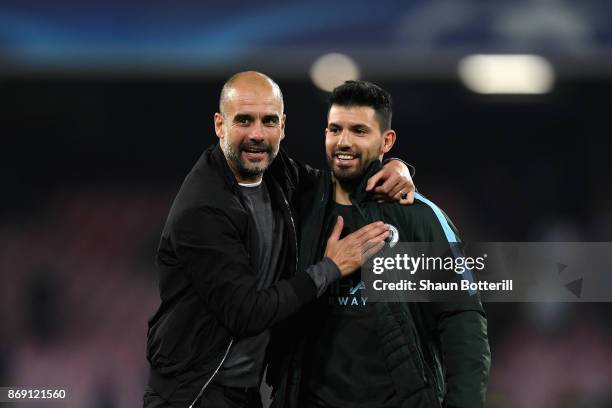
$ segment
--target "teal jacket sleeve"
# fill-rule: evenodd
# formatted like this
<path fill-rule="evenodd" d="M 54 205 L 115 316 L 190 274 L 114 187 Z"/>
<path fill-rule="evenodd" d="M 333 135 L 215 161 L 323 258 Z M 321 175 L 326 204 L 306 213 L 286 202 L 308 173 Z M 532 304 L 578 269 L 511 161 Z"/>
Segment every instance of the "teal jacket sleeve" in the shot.
<path fill-rule="evenodd" d="M 448 408 L 469 408 L 484 407 L 491 360 L 487 331 L 487 319 L 478 296 L 474 295 L 470 301 L 464 301 L 456 303 L 444 302 L 430 304 L 442 355 L 446 393 L 444 400 L 444 406 Z M 446 214 L 433 203 L 417 192 L 416 199 L 428 207 L 423 211 L 424 216 L 420 218 L 420 229 L 426 235 L 424 240 L 431 242 L 460 242 L 457 230 Z"/>

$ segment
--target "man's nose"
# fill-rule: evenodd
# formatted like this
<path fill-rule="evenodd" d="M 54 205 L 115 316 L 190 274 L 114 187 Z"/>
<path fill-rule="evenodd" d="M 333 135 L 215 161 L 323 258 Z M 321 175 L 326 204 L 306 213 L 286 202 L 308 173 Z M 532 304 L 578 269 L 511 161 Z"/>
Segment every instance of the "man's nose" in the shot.
<path fill-rule="evenodd" d="M 341 132 L 341 133 L 337 143 L 338 148 L 339 147 L 349 147 L 351 146 L 350 141 L 350 137 L 349 133 L 346 129 Z"/>
<path fill-rule="evenodd" d="M 249 136 L 251 139 L 258 140 L 263 140 L 264 138 L 264 127 L 262 122 L 258 120 L 254 122 L 252 131 L 250 132 Z"/>

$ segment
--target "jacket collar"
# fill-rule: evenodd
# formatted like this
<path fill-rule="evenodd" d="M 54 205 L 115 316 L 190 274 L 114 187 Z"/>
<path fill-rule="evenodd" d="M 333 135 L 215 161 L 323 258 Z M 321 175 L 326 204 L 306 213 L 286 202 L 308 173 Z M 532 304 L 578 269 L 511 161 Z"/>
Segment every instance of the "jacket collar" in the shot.
<path fill-rule="evenodd" d="M 237 189 L 238 183 L 227 161 L 221 148 L 218 142 L 212 149 L 212 154 L 211 152 L 212 159 L 215 164 L 220 170 L 223 178 L 226 183 L 233 187 Z"/>
<path fill-rule="evenodd" d="M 381 160 L 374 160 L 368 167 L 360 179 L 354 190 L 348 195 L 352 202 L 362 203 L 370 199 L 370 193 L 365 190 L 367 185 L 367 181 L 376 173 L 382 168 Z"/>

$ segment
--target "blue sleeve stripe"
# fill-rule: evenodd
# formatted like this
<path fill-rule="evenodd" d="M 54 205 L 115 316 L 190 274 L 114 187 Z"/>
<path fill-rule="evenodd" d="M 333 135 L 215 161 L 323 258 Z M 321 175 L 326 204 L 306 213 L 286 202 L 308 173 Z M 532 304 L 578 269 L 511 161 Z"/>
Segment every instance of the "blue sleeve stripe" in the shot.
<path fill-rule="evenodd" d="M 439 207 L 431 201 L 426 198 L 420 193 L 416 192 L 415 194 L 415 198 L 429 206 L 436 216 L 443 230 L 447 240 L 450 243 L 458 243 L 459 241 L 455 233 L 451 227 L 448 221 Z M 463 278 L 472 283 L 474 282 L 474 280 L 471 269 L 467 269 L 463 274 Z M 451 245 L 451 251 L 455 257 L 459 257 L 463 256 L 458 246 L 459 245 Z M 469 290 L 470 297 L 478 292 L 473 290 Z"/>
<path fill-rule="evenodd" d="M 450 226 L 446 218 L 438 206 L 417 192 L 414 197 L 426 204 L 432 209 L 436 216 L 445 234 L 446 238 L 449 243 L 459 242 L 454 232 Z"/>

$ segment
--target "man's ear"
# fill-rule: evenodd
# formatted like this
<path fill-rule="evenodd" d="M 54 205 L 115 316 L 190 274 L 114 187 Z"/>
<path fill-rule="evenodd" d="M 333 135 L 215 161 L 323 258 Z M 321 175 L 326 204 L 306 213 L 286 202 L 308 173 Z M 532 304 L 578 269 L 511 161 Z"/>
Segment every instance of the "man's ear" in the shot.
<path fill-rule="evenodd" d="M 283 140 L 285 136 L 285 128 L 286 118 L 286 114 L 283 114 L 281 120 L 280 126 L 281 130 L 281 135 L 280 140 Z"/>
<path fill-rule="evenodd" d="M 214 122 L 215 132 L 217 136 L 219 139 L 223 139 L 225 135 L 224 130 L 224 118 L 222 114 L 220 113 L 215 113 L 214 116 Z"/>
<path fill-rule="evenodd" d="M 385 154 L 389 152 L 393 146 L 396 140 L 396 134 L 394 130 L 390 129 L 390 130 L 386 131 L 383 137 L 384 137 L 382 152 Z"/>

